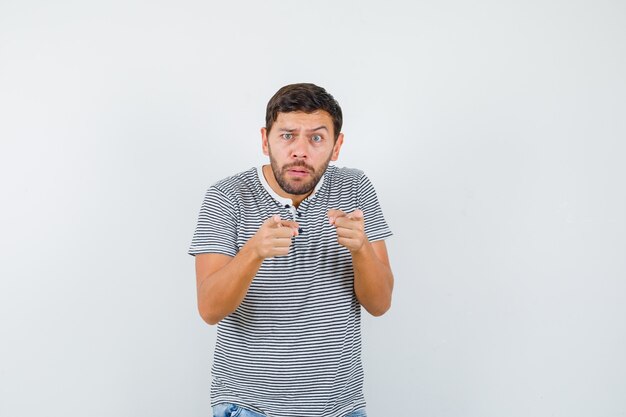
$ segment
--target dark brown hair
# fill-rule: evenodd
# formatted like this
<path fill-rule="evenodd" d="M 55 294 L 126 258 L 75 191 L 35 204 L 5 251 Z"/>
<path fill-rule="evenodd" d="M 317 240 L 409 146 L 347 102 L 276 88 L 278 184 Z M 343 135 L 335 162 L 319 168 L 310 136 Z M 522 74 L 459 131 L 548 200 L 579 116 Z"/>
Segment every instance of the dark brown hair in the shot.
<path fill-rule="evenodd" d="M 336 140 L 341 131 L 343 119 L 341 109 L 335 98 L 323 88 L 310 83 L 301 83 L 295 84 L 287 85 L 278 90 L 268 103 L 266 111 L 266 127 L 268 134 L 279 113 L 285 113 L 299 111 L 307 113 L 312 113 L 318 110 L 323 110 L 330 114 L 333 122 L 334 138 Z"/>

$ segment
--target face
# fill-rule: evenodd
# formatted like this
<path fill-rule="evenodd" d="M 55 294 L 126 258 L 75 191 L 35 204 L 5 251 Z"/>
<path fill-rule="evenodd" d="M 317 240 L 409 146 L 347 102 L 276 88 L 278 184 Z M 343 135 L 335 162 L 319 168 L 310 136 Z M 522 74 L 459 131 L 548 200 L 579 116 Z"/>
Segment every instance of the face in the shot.
<path fill-rule="evenodd" d="M 269 133 L 265 128 L 261 129 L 264 153 L 270 157 L 271 168 L 275 179 L 280 188 L 288 194 L 296 196 L 307 195 L 312 192 L 324 173 L 330 161 L 337 160 L 343 140 L 342 133 L 335 142 L 331 115 L 322 110 L 311 113 L 297 112 L 279 113 Z"/>

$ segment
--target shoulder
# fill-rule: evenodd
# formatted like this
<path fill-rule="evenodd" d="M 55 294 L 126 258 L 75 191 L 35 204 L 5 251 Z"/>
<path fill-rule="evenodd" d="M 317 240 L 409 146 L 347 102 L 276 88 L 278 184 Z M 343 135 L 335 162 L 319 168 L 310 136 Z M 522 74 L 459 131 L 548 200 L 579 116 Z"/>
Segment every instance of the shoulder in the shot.
<path fill-rule="evenodd" d="M 338 167 L 333 165 L 329 165 L 327 169 L 324 180 L 328 180 L 334 183 L 352 183 L 360 181 L 366 175 L 362 170 L 354 168 L 342 167 Z"/>
<path fill-rule="evenodd" d="M 247 170 L 224 178 L 214 183 L 209 189 L 217 190 L 226 195 L 232 197 L 239 195 L 243 192 L 253 190 L 258 185 L 258 178 L 256 168 L 251 168 Z"/>
<path fill-rule="evenodd" d="M 373 185 L 368 177 L 363 170 L 354 168 L 330 166 L 329 165 L 323 181 L 327 181 L 332 189 L 339 189 L 344 190 L 348 188 L 351 188 L 359 191 L 372 189 Z"/>

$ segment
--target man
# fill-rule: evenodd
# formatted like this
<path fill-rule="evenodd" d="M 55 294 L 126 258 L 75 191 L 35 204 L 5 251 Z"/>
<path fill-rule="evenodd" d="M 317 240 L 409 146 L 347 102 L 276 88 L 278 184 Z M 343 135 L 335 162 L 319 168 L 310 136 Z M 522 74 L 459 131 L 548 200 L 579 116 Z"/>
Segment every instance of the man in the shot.
<path fill-rule="evenodd" d="M 218 324 L 211 393 L 214 417 L 365 417 L 361 357 L 360 306 L 377 317 L 390 308 L 393 278 L 384 241 L 391 233 L 383 217 L 373 186 L 361 171 L 328 165 L 337 159 L 343 142 L 341 109 L 335 99 L 322 88 L 312 84 L 295 84 L 282 87 L 268 102 L 265 127 L 261 129 L 263 153 L 269 156 L 270 164 L 248 170 L 218 182 L 207 191 L 189 253 L 196 256 L 198 306 L 201 317 L 209 324 Z"/>

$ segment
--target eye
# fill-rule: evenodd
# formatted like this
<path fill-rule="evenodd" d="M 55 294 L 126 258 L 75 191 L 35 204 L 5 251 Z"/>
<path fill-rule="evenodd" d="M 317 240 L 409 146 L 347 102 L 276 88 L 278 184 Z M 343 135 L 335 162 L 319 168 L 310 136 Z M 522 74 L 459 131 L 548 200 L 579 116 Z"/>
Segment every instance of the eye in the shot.
<path fill-rule="evenodd" d="M 316 143 L 317 143 L 321 142 L 323 138 L 321 137 L 323 136 L 317 135 L 313 135 L 311 138 L 312 141 Z"/>
<path fill-rule="evenodd" d="M 286 140 L 291 140 L 293 138 L 293 134 L 291 133 L 283 133 L 281 136 Z"/>

